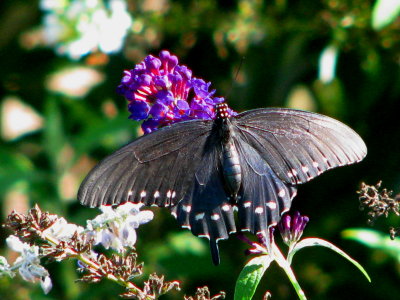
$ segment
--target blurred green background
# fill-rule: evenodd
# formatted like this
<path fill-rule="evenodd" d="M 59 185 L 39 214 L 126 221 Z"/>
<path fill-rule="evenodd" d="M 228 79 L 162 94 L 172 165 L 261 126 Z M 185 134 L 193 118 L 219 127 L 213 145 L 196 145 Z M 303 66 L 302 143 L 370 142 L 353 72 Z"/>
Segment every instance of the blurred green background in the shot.
<path fill-rule="evenodd" d="M 0 187 L 2 222 L 13 208 L 22 213 L 37 202 L 42 209 L 64 216 L 71 222 L 85 225 L 85 219 L 96 216 L 97 210 L 83 207 L 76 201 L 76 192 L 82 179 L 96 162 L 136 137 L 139 132 L 137 123 L 127 119 L 126 100 L 114 93 L 125 69 L 129 69 L 149 54 L 157 55 L 161 49 L 167 49 L 180 57 L 180 62 L 193 70 L 194 76 L 210 81 L 218 96 L 225 96 L 233 110 L 240 111 L 258 107 L 279 106 L 311 110 L 332 116 L 351 126 L 364 138 L 369 150 L 367 158 L 360 164 L 331 171 L 301 187 L 292 207 L 311 217 L 304 236 L 315 236 L 331 241 L 361 263 L 372 277 L 371 284 L 351 265 L 335 253 L 321 248 L 308 248 L 295 255 L 293 268 L 306 294 L 312 299 L 400 299 L 399 249 L 390 252 L 343 239 L 340 232 L 351 227 L 367 227 L 365 213 L 360 211 L 356 192 L 362 180 L 372 185 L 382 178 L 384 187 L 400 192 L 400 78 L 399 73 L 400 51 L 400 3 L 395 0 L 370 1 L 366 0 L 245 1 L 95 0 L 1 0 L 0 5 L 0 110 L 1 114 Z M 214 294 L 221 290 L 228 292 L 227 299 L 232 299 L 235 280 L 248 258 L 244 256 L 245 245 L 234 237 L 220 243 L 222 263 L 217 267 L 213 266 L 206 241 L 194 237 L 186 230 L 181 229 L 166 210 L 156 209 L 156 220 L 140 227 L 137 249 L 146 271 L 165 274 L 167 280 L 181 280 L 183 293 L 169 295 L 163 299 L 182 299 L 182 294 L 194 294 L 196 287 L 208 285 Z M 117 299 L 121 288 L 107 281 L 92 285 L 77 283 L 76 262 L 68 261 L 59 264 L 47 264 L 54 283 L 54 289 L 46 297 L 38 286 L 24 282 L 19 278 L 0 278 L 0 299 Z M 295 299 L 296 295 L 282 271 L 274 264 L 262 281 L 255 299 L 261 299 L 267 289 L 275 299 Z M 387 233 L 389 225 L 400 226 L 399 217 L 378 220 L 374 229 Z M 0 254 L 12 260 L 15 256 L 6 249 L 4 239 L 9 232 L 1 228 Z M 243 64 L 236 76 L 243 57 Z"/>

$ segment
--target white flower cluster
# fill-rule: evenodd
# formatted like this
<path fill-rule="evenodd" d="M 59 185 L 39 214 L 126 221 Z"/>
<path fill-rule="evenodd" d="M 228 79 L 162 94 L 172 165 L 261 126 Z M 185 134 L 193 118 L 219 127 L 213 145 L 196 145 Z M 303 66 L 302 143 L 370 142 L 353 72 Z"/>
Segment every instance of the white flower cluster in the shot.
<path fill-rule="evenodd" d="M 139 225 L 146 223 L 152 220 L 154 215 L 152 211 L 140 211 L 141 204 L 135 204 L 128 202 L 125 204 L 121 205 L 114 209 L 109 206 L 102 206 L 101 209 L 102 213 L 94 219 L 87 221 L 87 228 L 89 236 L 95 239 L 95 244 L 102 244 L 106 249 L 111 248 L 119 252 L 123 252 L 126 247 L 133 247 L 136 242 L 137 237 L 135 229 L 139 227 Z"/>
<path fill-rule="evenodd" d="M 38 246 L 30 246 L 29 244 L 21 242 L 19 238 L 15 236 L 11 235 L 6 240 L 8 247 L 15 251 L 21 255 L 16 259 L 12 268 L 9 267 L 7 271 L 10 272 L 13 270 L 18 269 L 19 273 L 23 279 L 30 282 L 34 282 L 40 279 L 41 286 L 46 294 L 50 291 L 52 287 L 52 283 L 48 271 L 44 267 L 40 265 L 39 248 Z"/>
<path fill-rule="evenodd" d="M 114 209 L 109 206 L 101 206 L 102 213 L 92 220 L 88 220 L 86 228 L 73 224 L 69 223 L 63 218 L 58 218 L 54 224 L 42 232 L 41 237 L 46 240 L 51 244 L 56 245 L 61 241 L 69 241 L 75 233 L 84 234 L 95 240 L 94 244 L 101 244 L 106 248 L 111 248 L 119 252 L 123 252 L 126 247 L 133 247 L 137 239 L 136 230 L 140 225 L 148 222 L 153 219 L 153 212 L 149 211 L 140 211 L 141 204 L 126 203 Z M 52 289 L 52 283 L 48 271 L 40 264 L 41 252 L 39 247 L 35 245 L 30 245 L 21 241 L 17 236 L 11 235 L 6 240 L 8 247 L 20 254 L 20 255 L 11 267 L 5 258 L 0 255 L 0 276 L 5 275 L 13 277 L 17 269 L 22 278 L 27 281 L 34 282 L 40 280 L 41 286 L 46 294 Z M 94 252 L 90 254 L 95 257 L 98 255 Z"/>
<path fill-rule="evenodd" d="M 46 13 L 44 19 L 44 34 L 47 44 L 55 47 L 60 54 L 66 54 L 74 59 L 78 59 L 83 56 L 97 50 L 106 53 L 110 53 L 118 51 L 122 48 L 123 42 L 128 31 L 132 24 L 132 19 L 127 10 L 127 3 L 123 0 L 111 0 L 106 3 L 101 0 L 73 0 L 63 1 L 41 0 L 40 6 Z"/>

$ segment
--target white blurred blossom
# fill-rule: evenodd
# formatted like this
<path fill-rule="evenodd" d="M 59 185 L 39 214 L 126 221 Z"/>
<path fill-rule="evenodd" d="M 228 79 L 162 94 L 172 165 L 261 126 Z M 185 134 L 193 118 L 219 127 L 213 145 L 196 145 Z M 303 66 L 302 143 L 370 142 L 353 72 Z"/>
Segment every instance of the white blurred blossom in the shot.
<path fill-rule="evenodd" d="M 21 241 L 18 237 L 11 235 L 6 240 L 8 247 L 15 251 L 21 255 L 14 261 L 13 269 L 18 268 L 19 273 L 24 280 L 32 282 L 37 282 L 35 281 L 40 280 L 41 286 L 45 293 L 48 293 L 52 287 L 52 283 L 48 271 L 44 267 L 40 265 L 39 247 L 30 245 Z"/>
<path fill-rule="evenodd" d="M 46 13 L 44 19 L 44 34 L 48 45 L 55 46 L 57 50 L 60 54 L 68 54 L 72 59 L 77 59 L 93 51 L 99 50 L 105 53 L 111 53 L 119 51 L 122 47 L 124 39 L 128 31 L 132 24 L 132 19 L 127 10 L 127 3 L 123 0 L 110 0 L 106 2 L 101 0 L 69 0 L 59 1 L 41 0 L 41 7 Z"/>
<path fill-rule="evenodd" d="M 87 221 L 87 228 L 89 236 L 95 239 L 95 244 L 102 244 L 107 249 L 111 247 L 112 248 L 119 252 L 123 252 L 126 247 L 133 247 L 137 239 L 136 230 L 140 225 L 148 222 L 153 219 L 153 212 L 149 211 L 140 211 L 141 204 L 135 204 L 128 202 L 122 205 L 121 205 L 114 209 L 109 206 L 102 206 L 101 209 L 102 213 L 94 219 Z"/>

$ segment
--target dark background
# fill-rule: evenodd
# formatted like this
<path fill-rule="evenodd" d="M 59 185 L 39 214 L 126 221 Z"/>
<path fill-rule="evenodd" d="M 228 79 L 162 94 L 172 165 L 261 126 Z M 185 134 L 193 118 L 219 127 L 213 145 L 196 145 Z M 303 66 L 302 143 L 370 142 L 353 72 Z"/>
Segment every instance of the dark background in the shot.
<path fill-rule="evenodd" d="M 311 218 L 304 237 L 319 237 L 333 243 L 357 260 L 365 267 L 372 279 L 370 284 L 356 268 L 335 253 L 323 248 L 308 248 L 295 255 L 293 268 L 301 285 L 310 299 L 399 299 L 399 248 L 389 252 L 344 239 L 341 234 L 343 230 L 355 227 L 367 228 L 365 212 L 360 211 L 356 192 L 363 181 L 373 185 L 381 179 L 385 187 L 400 192 L 400 129 L 399 114 L 400 102 L 399 49 L 400 19 L 390 15 L 395 7 L 384 14 L 385 25 L 376 17 L 380 1 L 190 1 L 126 1 L 129 13 L 133 21 L 121 49 L 111 54 L 93 48 L 84 55 L 71 58 L 68 51 L 59 52 L 80 37 L 77 20 L 87 13 L 83 7 L 74 18 L 67 19 L 67 7 L 76 1 L 68 1 L 65 8 L 44 11 L 39 7 L 44 1 L 3 0 L 0 4 L 0 104 L 1 108 L 0 189 L 2 221 L 13 208 L 23 213 L 36 202 L 43 209 L 63 216 L 71 222 L 85 225 L 85 220 L 96 216 L 97 210 L 82 207 L 76 200 L 76 192 L 80 182 L 94 164 L 138 135 L 138 124 L 127 119 L 126 100 L 114 92 L 123 70 L 132 68 L 148 54 L 157 55 L 161 49 L 167 49 L 180 57 L 180 63 L 189 66 L 195 76 L 211 82 L 217 96 L 224 96 L 235 111 L 268 106 L 292 107 L 311 110 L 337 118 L 350 126 L 362 136 L 368 146 L 368 154 L 363 163 L 330 171 L 301 187 L 292 207 Z M 182 294 L 193 295 L 197 287 L 208 285 L 214 294 L 221 290 L 228 292 L 227 299 L 232 299 L 236 279 L 248 258 L 244 256 L 245 245 L 234 237 L 220 243 L 222 263 L 217 267 L 213 266 L 206 241 L 195 238 L 187 231 L 180 228 L 169 213 L 155 208 L 156 219 L 139 228 L 137 250 L 147 273 L 165 274 L 167 280 L 180 280 L 184 292 L 164 297 L 167 299 L 182 299 Z M 39 287 L 22 281 L 18 276 L 14 279 L 0 278 L 0 299 L 117 299 L 123 288 L 107 281 L 94 285 L 77 283 L 76 262 L 66 261 L 47 265 L 55 287 L 46 297 Z M 281 269 L 274 263 L 264 276 L 255 299 L 260 299 L 267 289 L 275 299 L 294 299 L 296 295 L 290 283 Z M 54 76 L 72 68 L 93 72 L 82 79 L 76 74 L 66 82 L 71 85 L 98 78 L 96 83 L 77 96 L 64 91 L 58 83 L 52 85 Z M 330 78 L 324 80 L 318 73 L 328 65 L 319 61 L 324 50 L 330 46 L 336 49 L 336 70 Z M 13 135 L 8 126 L 25 124 L 27 115 L 14 117 L 9 109 L 27 105 L 28 116 L 34 111 L 36 123 L 28 125 L 25 133 Z M 50 15 L 64 23 L 63 30 L 51 44 L 44 34 L 46 28 L 45 17 Z M 398 217 L 377 220 L 374 228 L 386 234 L 389 227 L 399 225 Z M 13 254 L 7 250 L 4 240 L 8 233 L 1 228 L 0 254 L 12 260 Z M 111 1 L 99 1 L 95 10 L 109 5 Z"/>

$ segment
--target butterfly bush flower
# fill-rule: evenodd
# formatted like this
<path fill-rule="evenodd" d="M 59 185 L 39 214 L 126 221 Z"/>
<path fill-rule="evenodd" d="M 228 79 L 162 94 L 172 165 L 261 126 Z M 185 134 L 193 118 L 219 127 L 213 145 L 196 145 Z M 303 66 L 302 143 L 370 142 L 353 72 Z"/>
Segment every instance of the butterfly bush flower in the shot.
<path fill-rule="evenodd" d="M 304 229 L 310 219 L 306 216 L 303 216 L 297 211 L 292 214 L 294 215 L 287 214 L 283 215 L 278 225 L 279 230 L 283 240 L 289 247 L 299 241 L 303 233 Z"/>
<path fill-rule="evenodd" d="M 215 112 L 214 108 L 216 104 L 224 102 L 224 98 L 220 97 L 214 97 L 215 90 L 210 90 L 211 83 L 198 78 L 192 77 L 192 71 L 185 66 L 179 65 L 177 57 L 164 50 L 160 52 L 159 57 L 155 57 L 151 55 L 147 56 L 144 61 L 136 65 L 134 69 L 124 71 L 124 75 L 116 91 L 122 95 L 129 101 L 128 108 L 131 114 L 129 118 L 139 121 L 143 120 L 142 127 L 145 134 L 152 132 L 161 127 L 177 122 L 195 119 L 211 119 L 215 118 Z M 230 115 L 235 115 L 236 113 L 229 110 Z"/>
<path fill-rule="evenodd" d="M 140 211 L 141 204 L 135 204 L 128 202 L 122 205 L 121 205 L 114 209 L 109 206 L 102 206 L 101 209 L 102 213 L 94 219 L 87 221 L 87 225 L 88 235 L 95 240 L 93 244 L 102 244 L 107 249 L 110 247 L 119 252 L 123 252 L 126 247 L 133 247 L 136 242 L 137 237 L 135 229 L 137 229 L 140 225 L 148 222 L 153 219 L 153 212 L 149 211 Z"/>
<path fill-rule="evenodd" d="M 69 240 L 75 233 L 82 233 L 84 230 L 84 228 L 80 226 L 70 223 L 68 223 L 65 219 L 61 217 L 62 218 L 57 218 L 55 222 L 48 228 L 43 231 L 43 236 L 47 236 L 48 235 L 52 237 L 56 238 L 61 241 L 65 240 Z"/>
<path fill-rule="evenodd" d="M 17 268 L 22 278 L 27 281 L 34 282 L 40 280 L 41 286 L 43 290 L 46 294 L 50 291 L 52 287 L 52 283 L 47 270 L 42 266 L 40 264 L 39 247 L 34 245 L 32 246 L 27 243 L 22 242 L 18 237 L 11 235 L 6 240 L 8 247 L 17 252 L 21 255 L 15 260 L 13 268 Z"/>

